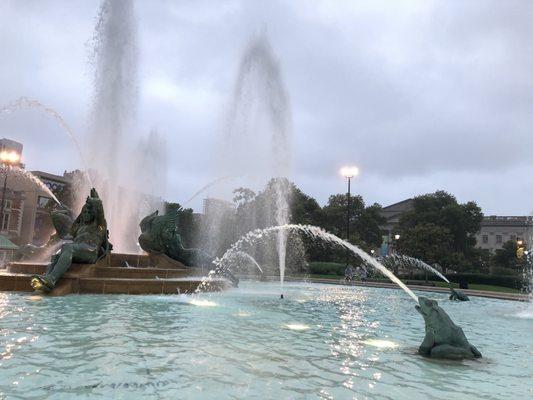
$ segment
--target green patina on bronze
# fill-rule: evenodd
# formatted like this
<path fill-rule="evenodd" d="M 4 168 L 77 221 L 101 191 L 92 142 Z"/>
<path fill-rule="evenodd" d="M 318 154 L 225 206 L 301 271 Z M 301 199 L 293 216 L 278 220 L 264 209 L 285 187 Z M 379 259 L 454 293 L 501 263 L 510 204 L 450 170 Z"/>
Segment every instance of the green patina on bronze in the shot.
<path fill-rule="evenodd" d="M 200 249 L 184 248 L 181 237 L 178 231 L 179 211 L 176 207 L 168 211 L 165 215 L 159 215 L 158 210 L 147 216 L 140 222 L 141 234 L 138 240 L 140 247 L 149 254 L 163 254 L 187 266 L 199 266 L 204 265 L 210 261 L 210 257 Z"/>
<path fill-rule="evenodd" d="M 419 354 L 433 358 L 456 359 L 470 359 L 482 357 L 481 353 L 474 346 L 470 344 L 461 328 L 455 324 L 435 300 L 431 300 L 423 296 L 419 296 L 419 305 L 414 306 L 424 319 L 426 335 L 418 350 Z"/>
<path fill-rule="evenodd" d="M 112 247 L 108 240 L 107 224 L 105 219 L 103 205 L 95 189 L 93 188 L 82 209 L 80 214 L 72 224 L 70 230 L 69 241 L 63 244 L 60 249 L 52 258 L 45 275 L 33 277 L 31 284 L 34 289 L 38 290 L 49 291 L 53 289 L 61 277 L 70 267 L 73 263 L 94 264 L 102 257 L 109 253 Z"/>
<path fill-rule="evenodd" d="M 73 214 L 70 209 L 63 205 L 59 205 L 58 207 L 50 212 L 51 220 L 55 230 L 55 232 L 43 246 L 37 246 L 30 244 L 20 247 L 15 253 L 13 257 L 14 261 L 22 261 L 41 257 L 54 247 L 59 245 L 64 240 L 68 240 L 72 239 L 71 233 L 70 233 L 73 221 Z"/>
<path fill-rule="evenodd" d="M 464 293 L 458 290 L 456 290 L 452 288 L 450 288 L 451 293 L 449 299 L 451 300 L 464 301 L 468 301 L 470 300 L 468 296 Z"/>

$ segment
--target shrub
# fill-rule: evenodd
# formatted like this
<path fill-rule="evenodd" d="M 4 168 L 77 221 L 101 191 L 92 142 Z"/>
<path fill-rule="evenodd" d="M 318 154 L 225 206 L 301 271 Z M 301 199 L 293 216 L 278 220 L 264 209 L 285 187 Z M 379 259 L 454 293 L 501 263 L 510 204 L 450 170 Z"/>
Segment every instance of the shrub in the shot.
<path fill-rule="evenodd" d="M 466 282 L 470 284 L 479 284 L 499 286 L 517 289 L 521 289 L 523 286 L 523 278 L 519 276 L 507 275 L 489 275 L 470 273 L 459 273 L 455 274 L 450 274 L 446 277 L 452 282 Z"/>
<path fill-rule="evenodd" d="M 341 263 L 331 262 L 314 261 L 308 263 L 309 273 L 314 274 L 327 275 L 331 275 L 344 276 L 346 265 Z"/>

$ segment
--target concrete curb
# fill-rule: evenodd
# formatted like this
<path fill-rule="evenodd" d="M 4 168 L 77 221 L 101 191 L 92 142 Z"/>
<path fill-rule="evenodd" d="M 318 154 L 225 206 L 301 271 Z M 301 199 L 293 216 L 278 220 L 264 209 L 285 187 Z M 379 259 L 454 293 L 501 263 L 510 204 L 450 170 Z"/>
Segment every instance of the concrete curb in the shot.
<path fill-rule="evenodd" d="M 347 282 L 342 279 L 335 279 L 313 278 L 301 279 L 290 277 L 286 277 L 286 281 L 297 282 L 306 282 L 330 284 L 349 286 L 372 287 L 394 289 L 400 289 L 396 284 L 383 282 L 363 282 L 357 281 L 351 282 Z M 499 299 L 503 300 L 518 301 L 526 302 L 530 299 L 528 295 L 520 294 L 497 292 L 466 289 L 461 289 L 461 291 L 470 296 Z M 417 285 L 407 285 L 412 290 L 445 293 L 449 293 L 449 289 L 447 288 Z"/>

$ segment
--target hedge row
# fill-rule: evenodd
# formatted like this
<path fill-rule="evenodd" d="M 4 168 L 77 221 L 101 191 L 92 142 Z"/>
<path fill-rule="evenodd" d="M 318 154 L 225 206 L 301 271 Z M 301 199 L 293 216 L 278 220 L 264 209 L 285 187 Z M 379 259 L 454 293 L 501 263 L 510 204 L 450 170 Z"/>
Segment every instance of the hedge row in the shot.
<path fill-rule="evenodd" d="M 333 262 L 325 262 L 315 261 L 313 262 L 309 262 L 308 265 L 309 269 L 309 273 L 314 274 L 327 275 L 344 276 L 345 272 L 346 265 L 344 264 Z"/>
<path fill-rule="evenodd" d="M 450 282 L 461 283 L 491 285 L 518 289 L 522 289 L 525 283 L 522 277 L 510 275 L 493 275 L 470 273 L 456 273 L 446 275 Z M 314 274 L 340 276 L 344 276 L 346 266 L 342 263 L 330 262 L 308 262 L 309 273 Z M 425 280 L 425 272 L 399 277 L 403 280 Z M 428 278 L 430 280 L 436 280 L 440 279 L 429 273 Z"/>
<path fill-rule="evenodd" d="M 454 274 L 446 274 L 446 277 L 451 281 L 449 282 L 459 283 L 491 285 L 512 288 L 517 289 L 521 289 L 525 283 L 522 277 L 514 275 L 491 275 L 476 273 L 456 273 Z M 399 277 L 403 280 L 425 280 L 425 273 L 416 272 L 416 274 L 401 276 Z M 432 281 L 439 280 L 439 278 L 428 272 L 428 279 Z"/>
<path fill-rule="evenodd" d="M 446 277 L 452 282 L 460 283 L 465 282 L 469 284 L 479 284 L 500 286 L 505 287 L 517 289 L 522 289 L 524 282 L 523 278 L 515 276 L 507 275 L 489 275 L 485 274 L 465 273 L 457 273 L 455 274 L 448 274 Z"/>

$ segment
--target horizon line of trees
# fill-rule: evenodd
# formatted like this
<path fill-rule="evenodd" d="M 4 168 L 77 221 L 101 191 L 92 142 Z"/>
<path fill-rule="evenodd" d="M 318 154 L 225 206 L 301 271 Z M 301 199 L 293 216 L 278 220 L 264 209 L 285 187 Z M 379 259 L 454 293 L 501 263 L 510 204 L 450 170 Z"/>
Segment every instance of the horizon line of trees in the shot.
<path fill-rule="evenodd" d="M 473 201 L 460 204 L 454 196 L 444 191 L 436 192 L 418 196 L 413 199 L 413 209 L 403 214 L 396 229 L 400 237 L 393 249 L 399 253 L 420 259 L 429 264 L 438 264 L 444 271 L 510 274 L 520 273 L 524 260 L 517 258 L 517 244 L 509 242 L 493 254 L 477 247 L 475 235 L 480 229 L 483 214 L 480 207 Z M 293 183 L 283 178 L 270 180 L 262 191 L 256 192 L 248 188 L 240 187 L 234 190 L 233 203 L 236 209 L 217 216 L 216 227 L 208 226 L 214 222 L 208 215 L 202 225 L 193 219 L 193 209 L 182 209 L 180 221 L 180 232 L 186 245 L 205 249 L 216 255 L 220 255 L 243 235 L 252 230 L 275 225 L 275 202 L 276 190 L 281 185 L 289 196 L 289 222 L 294 224 L 315 225 L 346 241 L 347 215 L 347 193 L 332 194 L 322 207 L 313 197 L 304 193 Z M 367 205 L 361 195 L 355 194 L 350 196 L 350 236 L 347 240 L 368 252 L 381 247 L 385 233 L 382 228 L 386 221 L 382 213 L 382 206 L 377 203 Z M 346 251 L 305 238 L 297 238 L 289 235 L 287 258 L 293 262 L 299 258 L 309 261 L 345 263 L 348 259 L 350 263 L 357 264 L 360 260 L 347 255 Z M 276 263 L 275 256 L 254 248 L 252 256 L 269 263 Z M 217 243 L 206 243 L 213 240 L 213 236 L 217 238 Z M 304 260 L 295 263 L 301 266 Z"/>

